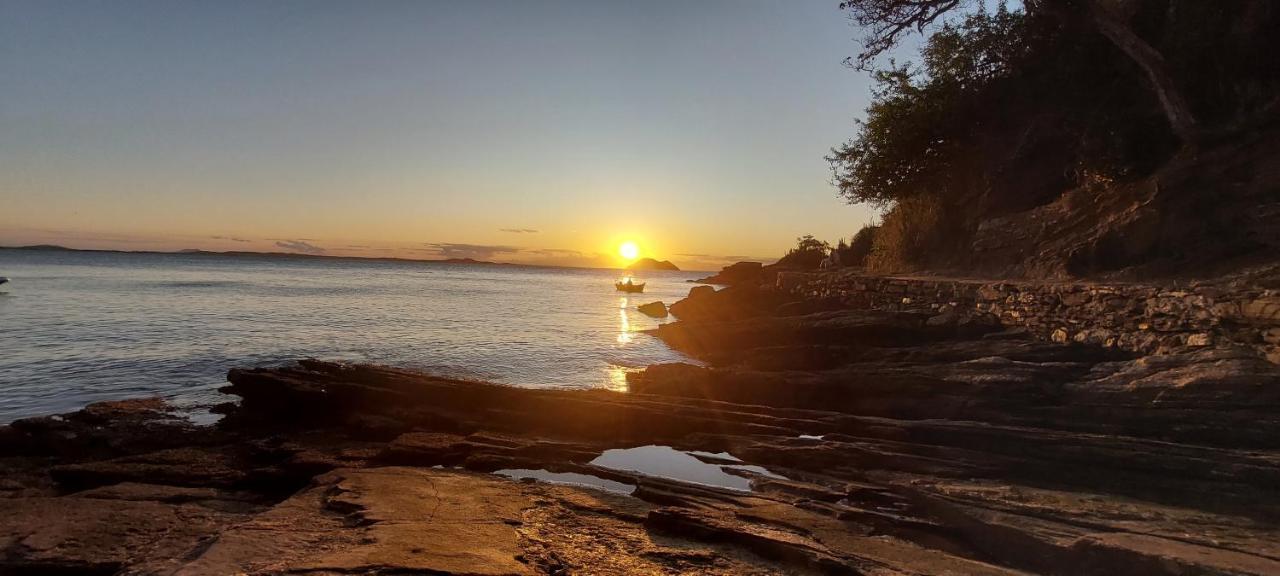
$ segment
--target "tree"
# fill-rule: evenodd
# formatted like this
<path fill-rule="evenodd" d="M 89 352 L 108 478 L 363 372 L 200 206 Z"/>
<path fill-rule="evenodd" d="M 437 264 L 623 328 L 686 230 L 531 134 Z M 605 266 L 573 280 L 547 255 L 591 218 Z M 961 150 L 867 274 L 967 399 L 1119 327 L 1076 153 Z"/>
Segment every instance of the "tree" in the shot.
<path fill-rule="evenodd" d="M 1136 34 L 1126 22 L 1137 6 L 1137 0 L 1092 0 L 1087 2 L 1086 14 L 1094 28 L 1113 43 L 1142 69 L 1160 101 L 1172 129 L 1185 144 L 1193 144 L 1197 137 L 1197 122 L 1193 113 L 1167 68 L 1164 57 L 1158 51 Z M 1070 14 L 1055 4 L 1067 4 L 1058 0 L 1038 0 L 1028 5 L 1043 4 L 1065 14 Z"/>
<path fill-rule="evenodd" d="M 1185 145 L 1194 145 L 1198 131 L 1196 118 L 1168 68 L 1162 55 L 1131 28 L 1129 22 L 1142 0 L 1026 0 L 1022 3 L 1028 13 L 1040 12 L 1050 14 L 1076 25 L 1081 25 L 1104 36 L 1140 67 L 1159 100 L 1171 128 Z M 946 15 L 960 8 L 970 8 L 981 0 L 843 0 L 839 6 L 850 13 L 854 21 L 871 31 L 863 42 L 864 50 L 855 58 L 846 61 L 866 71 L 872 61 L 895 46 L 909 33 L 920 33 Z"/>
<path fill-rule="evenodd" d="M 797 238 L 797 248 L 793 251 L 800 252 L 806 252 L 815 251 L 825 255 L 829 249 L 829 245 L 827 242 L 818 240 L 812 235 L 807 235 Z"/>
<path fill-rule="evenodd" d="M 1039 98 L 1045 92 L 1064 93 L 1058 85 L 1076 66 L 1026 66 L 1028 62 L 1044 61 L 1044 54 L 1056 52 L 1059 33 L 1031 33 L 1035 28 L 1024 14 L 1001 9 L 992 14 L 971 14 L 958 23 L 948 23 L 931 36 L 922 50 L 922 67 L 895 66 L 875 72 L 876 87 L 864 120 L 860 120 L 858 134 L 827 157 L 833 168 L 833 183 L 850 203 L 868 203 L 884 209 L 903 199 L 926 193 L 959 202 L 971 180 L 964 176 L 983 169 L 973 157 L 981 155 L 983 162 L 1000 156 L 1001 148 L 982 139 L 989 132 L 995 132 L 992 141 L 1009 142 L 1009 130 L 1000 130 L 1000 123 L 1017 114 L 1017 120 L 1033 120 L 1036 115 L 1017 112 L 1028 103 L 1066 110 L 1070 108 L 1060 101 Z M 1055 72 L 1053 79 L 1025 78 L 1029 70 Z"/>

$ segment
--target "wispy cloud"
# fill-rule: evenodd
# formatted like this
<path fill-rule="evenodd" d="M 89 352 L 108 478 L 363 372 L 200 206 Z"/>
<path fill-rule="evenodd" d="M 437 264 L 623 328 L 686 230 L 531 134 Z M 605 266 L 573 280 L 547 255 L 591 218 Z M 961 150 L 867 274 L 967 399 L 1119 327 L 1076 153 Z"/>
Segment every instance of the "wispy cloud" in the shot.
<path fill-rule="evenodd" d="M 327 251 L 325 249 L 311 244 L 305 240 L 283 240 L 275 242 L 275 246 L 300 253 L 316 255 L 323 254 Z"/>
<path fill-rule="evenodd" d="M 682 253 L 674 255 L 678 257 L 693 258 L 706 260 L 727 261 L 757 261 L 772 260 L 777 258 L 755 256 L 735 255 L 719 255 L 690 253 Z"/>
<path fill-rule="evenodd" d="M 251 242 L 251 240 L 246 239 L 237 237 L 221 236 L 211 236 L 211 239 L 232 241 L 236 242 L 245 243 Z"/>
<path fill-rule="evenodd" d="M 426 251 L 436 254 L 445 258 L 457 258 L 488 259 L 499 254 L 513 254 L 522 251 L 519 247 L 500 245 L 482 245 L 459 243 L 425 243 Z"/>
<path fill-rule="evenodd" d="M 500 231 L 505 232 L 519 234 L 534 234 L 539 233 L 539 230 L 526 228 L 501 228 Z"/>
<path fill-rule="evenodd" d="M 678 259 L 682 259 L 680 263 L 682 267 L 686 266 L 707 267 L 720 267 L 744 261 L 751 261 L 769 263 L 776 261 L 778 257 L 770 257 L 739 255 L 719 255 L 700 253 L 681 253 L 673 255 Z"/>
<path fill-rule="evenodd" d="M 528 250 L 526 253 L 539 256 L 560 257 L 581 257 L 585 255 L 584 253 L 578 250 L 562 249 L 538 249 L 534 250 Z"/>

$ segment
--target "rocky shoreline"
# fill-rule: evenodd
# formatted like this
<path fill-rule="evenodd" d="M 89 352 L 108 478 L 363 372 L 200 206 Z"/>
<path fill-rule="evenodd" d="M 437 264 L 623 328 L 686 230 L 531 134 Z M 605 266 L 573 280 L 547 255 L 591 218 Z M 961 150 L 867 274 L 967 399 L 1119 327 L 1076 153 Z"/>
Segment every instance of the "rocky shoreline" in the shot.
<path fill-rule="evenodd" d="M 1280 368 L 1248 350 L 1209 345 L 1153 355 L 1082 343 L 1049 343 L 976 316 L 869 309 L 827 299 L 803 299 L 763 284 L 746 283 L 716 291 L 701 287 L 669 309 L 679 320 L 656 329 L 655 336 L 706 363 L 658 365 L 629 376 L 629 392 L 522 389 L 428 376 L 404 370 L 306 360 L 288 368 L 231 370 L 223 421 L 212 427 L 193 426 L 156 399 L 103 403 L 61 416 L 25 419 L 0 428 L 0 573 L 9 574 L 1123 574 L 1280 574 Z M 743 484 L 680 481 L 604 462 L 603 453 L 644 446 L 660 446 Z M 620 491 L 512 478 L 523 475 L 627 487 Z"/>

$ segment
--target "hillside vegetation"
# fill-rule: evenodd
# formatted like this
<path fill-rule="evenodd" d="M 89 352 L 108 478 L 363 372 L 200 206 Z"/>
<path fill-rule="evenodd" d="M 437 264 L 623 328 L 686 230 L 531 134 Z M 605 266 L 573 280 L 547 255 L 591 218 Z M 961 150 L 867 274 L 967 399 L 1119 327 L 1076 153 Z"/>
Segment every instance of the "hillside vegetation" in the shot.
<path fill-rule="evenodd" d="M 851 138 L 828 156 L 839 193 L 851 203 L 868 203 L 883 210 L 880 227 L 860 234 L 863 247 L 851 260 L 876 272 L 947 271 L 1035 277 L 1211 275 L 1260 262 L 1275 262 L 1280 246 L 1280 135 L 1276 119 L 1280 104 L 1280 5 L 1268 0 L 1031 0 L 1014 8 L 953 0 L 858 0 L 841 3 L 849 15 L 872 32 L 851 64 L 870 70 L 876 82 L 873 102 Z M 902 64 L 880 55 L 917 30 L 928 36 L 915 62 Z"/>

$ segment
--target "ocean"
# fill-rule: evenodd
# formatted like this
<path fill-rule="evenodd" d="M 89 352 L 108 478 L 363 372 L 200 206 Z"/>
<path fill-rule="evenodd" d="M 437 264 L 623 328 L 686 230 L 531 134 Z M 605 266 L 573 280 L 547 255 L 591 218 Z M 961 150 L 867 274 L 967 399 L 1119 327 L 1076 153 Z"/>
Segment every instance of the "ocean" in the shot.
<path fill-rule="evenodd" d="M 281 365 L 303 358 L 382 364 L 525 387 L 626 389 L 625 374 L 656 362 L 692 361 L 641 331 L 664 322 L 638 313 L 637 305 L 659 300 L 669 304 L 685 296 L 699 273 L 654 271 L 637 275 L 648 284 L 644 293 L 628 296 L 613 289 L 618 270 L 523 267 L 493 265 L 202 254 L 163 254 L 4 249 L 0 251 L 0 275 L 12 279 L 0 291 L 0 424 L 24 417 L 68 412 L 101 400 L 160 395 L 201 420 L 210 405 L 234 399 L 217 393 L 229 368 Z"/>

